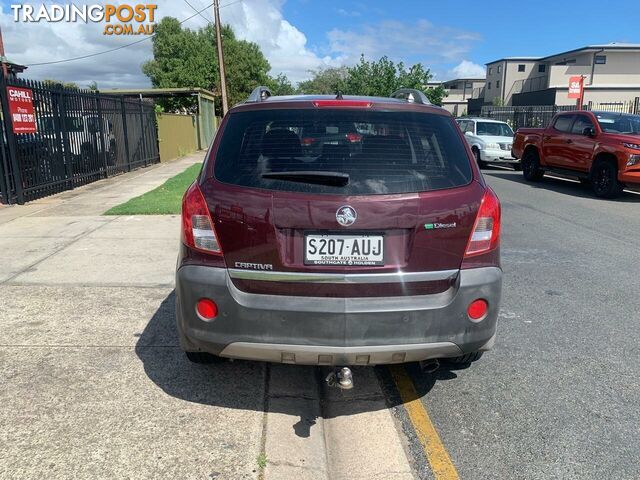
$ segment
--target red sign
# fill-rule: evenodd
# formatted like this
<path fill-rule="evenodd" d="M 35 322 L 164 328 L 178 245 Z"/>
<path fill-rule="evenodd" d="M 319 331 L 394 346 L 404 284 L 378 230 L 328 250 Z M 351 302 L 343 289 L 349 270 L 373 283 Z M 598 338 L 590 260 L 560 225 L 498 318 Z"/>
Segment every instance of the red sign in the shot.
<path fill-rule="evenodd" d="M 582 98 L 584 77 L 580 76 L 572 76 L 569 80 L 568 98 L 573 99 L 578 99 Z"/>
<path fill-rule="evenodd" d="M 8 86 L 7 90 L 9 109 L 13 127 L 13 132 L 17 134 L 35 133 L 37 130 L 35 113 L 33 103 L 33 93 L 31 89 Z"/>

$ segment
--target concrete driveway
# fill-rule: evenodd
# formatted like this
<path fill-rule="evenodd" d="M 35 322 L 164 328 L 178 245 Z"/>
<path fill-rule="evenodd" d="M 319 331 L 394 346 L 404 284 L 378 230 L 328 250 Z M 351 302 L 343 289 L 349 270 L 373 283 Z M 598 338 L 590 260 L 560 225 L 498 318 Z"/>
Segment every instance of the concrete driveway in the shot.
<path fill-rule="evenodd" d="M 366 369 L 357 375 L 358 387 L 347 394 L 325 391 L 322 370 L 237 361 L 208 366 L 190 364 L 179 349 L 175 332 L 173 280 L 180 228 L 178 216 L 100 216 L 105 210 L 157 186 L 202 157 L 194 156 L 174 163 L 159 165 L 19 207 L 0 207 L 0 446 L 0 478 L 296 478 L 415 478 L 402 433 L 389 410 L 373 369 Z"/>

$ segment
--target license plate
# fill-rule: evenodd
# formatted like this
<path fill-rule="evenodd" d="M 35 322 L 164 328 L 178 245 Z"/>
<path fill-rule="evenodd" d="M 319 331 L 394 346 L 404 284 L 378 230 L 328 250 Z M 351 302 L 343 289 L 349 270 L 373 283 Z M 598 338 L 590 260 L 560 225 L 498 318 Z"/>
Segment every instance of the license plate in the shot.
<path fill-rule="evenodd" d="M 304 263 L 308 265 L 335 265 L 358 266 L 375 266 L 384 265 L 384 237 L 380 235 L 339 235 L 305 234 Z"/>

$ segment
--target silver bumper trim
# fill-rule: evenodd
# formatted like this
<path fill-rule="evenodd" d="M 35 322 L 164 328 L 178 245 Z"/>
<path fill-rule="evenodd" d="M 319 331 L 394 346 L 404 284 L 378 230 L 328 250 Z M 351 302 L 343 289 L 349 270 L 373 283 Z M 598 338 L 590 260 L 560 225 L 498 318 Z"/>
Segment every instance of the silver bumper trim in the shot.
<path fill-rule="evenodd" d="M 251 280 L 285 282 L 320 283 L 343 284 L 365 284 L 388 283 L 403 283 L 448 280 L 454 279 L 458 274 L 460 270 L 447 270 L 423 272 L 398 272 L 384 273 L 362 274 L 320 273 L 296 272 L 263 271 L 253 270 L 230 269 L 228 271 L 231 278 L 246 280 Z"/>
<path fill-rule="evenodd" d="M 221 351 L 220 356 L 239 359 L 246 359 L 270 362 L 310 365 L 369 365 L 414 362 L 435 358 L 457 357 L 463 354 L 458 346 L 450 342 L 442 342 L 396 345 L 343 347 L 300 345 L 236 342 L 228 345 Z"/>

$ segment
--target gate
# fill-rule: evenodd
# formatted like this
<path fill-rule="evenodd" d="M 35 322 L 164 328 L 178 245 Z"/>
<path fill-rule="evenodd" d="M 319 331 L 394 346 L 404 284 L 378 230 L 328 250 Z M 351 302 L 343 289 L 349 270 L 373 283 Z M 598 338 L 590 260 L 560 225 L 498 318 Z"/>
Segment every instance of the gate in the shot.
<path fill-rule="evenodd" d="M 18 79 L 0 79 L 0 93 L 2 109 L 0 152 L 2 156 L 0 163 L 0 200 L 5 203 L 22 203 L 71 189 L 113 175 L 158 162 L 159 158 L 154 107 L 152 103 L 127 98 L 123 96 L 103 95 L 87 90 L 79 90 L 47 85 L 41 82 Z M 36 133 L 14 133 L 6 87 L 29 88 L 32 93 L 36 122 Z"/>

